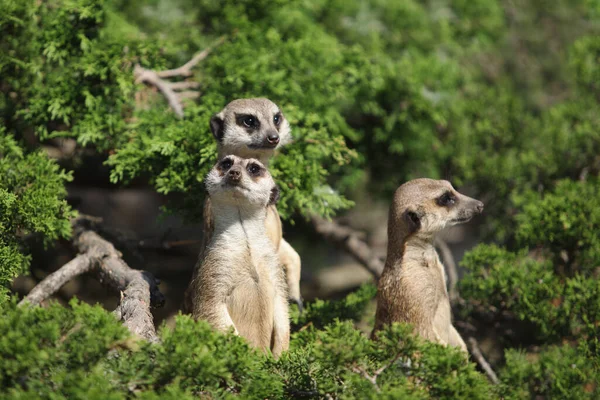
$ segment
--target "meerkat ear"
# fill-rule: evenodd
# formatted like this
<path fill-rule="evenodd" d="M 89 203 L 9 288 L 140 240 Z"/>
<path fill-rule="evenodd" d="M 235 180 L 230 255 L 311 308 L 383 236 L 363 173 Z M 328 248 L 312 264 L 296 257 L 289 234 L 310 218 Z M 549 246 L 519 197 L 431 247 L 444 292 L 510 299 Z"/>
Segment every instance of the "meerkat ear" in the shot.
<path fill-rule="evenodd" d="M 406 210 L 403 215 L 404 218 L 409 228 L 409 233 L 413 233 L 419 230 L 421 226 L 421 222 L 419 217 L 416 212 L 410 210 Z"/>
<path fill-rule="evenodd" d="M 210 127 L 213 134 L 217 141 L 221 141 L 223 139 L 224 131 L 224 121 L 222 113 L 218 113 L 213 116 L 210 121 Z"/>
<path fill-rule="evenodd" d="M 270 198 L 269 201 L 268 205 L 275 205 L 278 201 L 280 197 L 280 190 L 276 184 L 271 190 Z"/>

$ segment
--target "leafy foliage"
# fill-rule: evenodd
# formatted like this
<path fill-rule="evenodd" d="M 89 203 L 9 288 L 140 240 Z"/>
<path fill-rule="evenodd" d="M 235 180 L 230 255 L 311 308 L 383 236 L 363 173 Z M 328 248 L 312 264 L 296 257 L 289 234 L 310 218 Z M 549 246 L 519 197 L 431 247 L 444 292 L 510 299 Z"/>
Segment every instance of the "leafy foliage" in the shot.
<path fill-rule="evenodd" d="M 375 297 L 377 287 L 373 284 L 368 283 L 363 285 L 359 289 L 340 300 L 334 302 L 317 299 L 313 302 L 307 304 L 305 310 L 300 314 L 296 307 L 291 315 L 292 327 L 300 328 L 309 324 L 317 328 L 322 328 L 332 323 L 337 319 L 358 321 L 360 319 L 368 305 Z"/>
<path fill-rule="evenodd" d="M 163 327 L 160 332 L 161 344 L 141 342 L 127 336 L 125 328 L 108 313 L 100 308 L 72 302 L 70 310 L 55 304 L 46 309 L 17 307 L 14 300 L 0 305 L 5 316 L 0 323 L 0 353 L 5 361 L 0 367 L 3 394 L 12 398 L 50 398 L 54 396 L 121 399 L 136 393 L 148 398 L 207 396 L 222 398 L 237 396 L 244 398 L 321 397 L 369 398 L 404 395 L 413 398 L 485 398 L 492 391 L 489 383 L 458 350 L 423 342 L 414 336 L 409 326 L 397 325 L 381 332 L 376 343 L 355 329 L 350 321 L 336 321 L 320 330 L 313 326 L 293 335 L 290 351 L 277 360 L 254 351 L 238 336 L 217 333 L 204 322 L 194 322 L 187 316 L 178 316 L 174 329 Z M 367 377 L 375 374 L 380 369 L 375 385 Z M 355 303 L 354 299 L 346 299 L 346 303 Z"/>
<path fill-rule="evenodd" d="M 516 350 L 507 350 L 503 378 L 507 398 L 529 396 L 572 398 L 594 398 L 598 396 L 597 384 L 600 368 L 597 362 L 600 313 L 600 282 L 597 277 L 599 243 L 595 234 L 600 228 L 598 217 L 600 209 L 596 203 L 599 186 L 596 179 L 587 182 L 559 181 L 554 190 L 541 197 L 532 192 L 524 196 L 522 212 L 515 217 L 518 224 L 517 237 L 524 245 L 539 246 L 534 255 L 524 250 L 516 253 L 491 245 L 481 245 L 466 255 L 462 263 L 469 271 L 460 284 L 463 295 L 470 300 L 485 305 L 496 318 L 504 312 L 509 312 L 519 320 L 534 326 L 537 342 L 543 344 L 568 342 L 560 346 L 542 347 L 538 354 L 529 355 Z"/>
<path fill-rule="evenodd" d="M 532 199 L 523 205 L 523 212 L 516 217 L 518 224 L 517 237 L 522 244 L 529 247 L 540 246 L 547 248 L 558 258 L 562 251 L 566 251 L 566 274 L 571 275 L 579 271 L 589 274 L 600 264 L 600 239 L 597 234 L 600 227 L 600 183 L 596 180 L 585 183 L 566 180 L 558 183 L 553 191 L 544 195 L 543 198 Z"/>
<path fill-rule="evenodd" d="M 7 287 L 18 274 L 26 271 L 29 265 L 30 257 L 22 251 L 24 239 L 29 235 L 40 235 L 47 245 L 56 239 L 69 237 L 71 230 L 69 219 L 74 214 L 64 199 L 66 192 L 63 184 L 71 179 L 71 174 L 66 172 L 40 152 L 26 154 L 13 137 L 5 134 L 0 126 L 0 290 Z"/>
<path fill-rule="evenodd" d="M 536 356 L 534 360 L 530 360 L 523 352 L 512 350 L 507 351 L 507 363 L 502 378 L 501 392 L 505 399 L 518 399 L 527 397 L 538 396 L 546 398 L 581 399 L 594 399 L 600 395 L 597 383 L 600 377 L 598 367 L 592 363 L 579 350 L 569 345 L 553 346 Z"/>

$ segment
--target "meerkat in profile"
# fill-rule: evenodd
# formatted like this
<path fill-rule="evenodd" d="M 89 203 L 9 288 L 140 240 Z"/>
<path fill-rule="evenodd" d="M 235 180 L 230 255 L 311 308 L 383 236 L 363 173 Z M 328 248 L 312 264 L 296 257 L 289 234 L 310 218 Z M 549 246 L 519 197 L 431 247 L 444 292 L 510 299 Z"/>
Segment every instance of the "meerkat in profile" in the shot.
<path fill-rule="evenodd" d="M 214 328 L 224 331 L 232 328 L 236 333 L 248 340 L 251 345 L 266 351 L 271 351 L 276 357 L 289 347 L 290 327 L 284 277 L 273 242 L 268 238 L 265 224 L 268 208 L 277 201 L 279 191 L 267 169 L 257 159 L 245 159 L 230 155 L 224 157 L 215 165 L 206 178 L 205 183 L 212 205 L 214 231 L 200 259 L 197 273 L 190 287 L 192 291 L 192 313 L 194 318 L 207 320 Z"/>
<path fill-rule="evenodd" d="M 238 99 L 231 102 L 222 110 L 211 118 L 210 123 L 211 130 L 217 142 L 219 159 L 226 155 L 230 154 L 245 158 L 253 158 L 257 159 L 266 166 L 276 150 L 292 141 L 290 126 L 278 106 L 267 98 L 254 98 L 252 99 Z M 276 206 L 272 205 L 268 208 L 266 222 L 267 232 L 276 249 L 285 272 L 289 299 L 297 304 L 301 311 L 303 306 L 300 291 L 301 260 L 298 254 L 287 241 L 282 238 L 282 225 Z M 211 198 L 207 198 L 204 204 L 204 234 L 201 248 L 204 249 L 211 238 L 214 227 Z M 189 292 L 185 294 L 184 311 L 189 311 L 191 297 Z"/>
<path fill-rule="evenodd" d="M 467 350 L 465 343 L 452 324 L 450 303 L 446 287 L 446 278 L 444 268 L 433 245 L 434 235 L 446 227 L 467 222 L 475 215 L 483 212 L 483 203 L 459 193 L 446 180 L 416 179 L 403 184 L 396 190 L 390 210 L 388 224 L 388 253 L 384 269 L 378 285 L 376 320 L 372 336 L 385 325 L 395 322 L 404 322 L 411 323 L 418 334 L 429 340 Z"/>

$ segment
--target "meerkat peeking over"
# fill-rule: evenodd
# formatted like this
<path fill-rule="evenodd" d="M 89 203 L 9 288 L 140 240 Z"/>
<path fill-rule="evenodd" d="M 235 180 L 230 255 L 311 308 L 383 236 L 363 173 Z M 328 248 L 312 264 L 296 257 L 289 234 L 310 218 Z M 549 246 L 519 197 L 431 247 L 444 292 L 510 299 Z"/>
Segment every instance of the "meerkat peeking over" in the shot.
<path fill-rule="evenodd" d="M 221 111 L 212 117 L 210 121 L 211 130 L 218 143 L 219 158 L 229 153 L 246 158 L 256 158 L 266 165 L 276 149 L 291 142 L 291 135 L 290 126 L 278 106 L 267 98 L 254 98 L 252 99 L 238 99 L 231 102 Z"/>
<path fill-rule="evenodd" d="M 385 325 L 395 322 L 412 323 L 417 333 L 429 340 L 467 350 L 465 343 L 451 322 L 451 310 L 446 285 L 446 278 L 444 268 L 433 245 L 434 235 L 446 227 L 467 222 L 475 215 L 483 212 L 483 203 L 459 193 L 446 180 L 416 179 L 403 184 L 396 190 L 390 209 L 388 223 L 388 252 L 384 270 L 378 284 L 376 321 L 372 336 Z"/>
<path fill-rule="evenodd" d="M 206 178 L 205 183 L 212 205 L 214 230 L 210 241 L 201 255 L 197 272 L 190 286 L 192 301 L 192 314 L 195 319 L 204 319 L 217 329 L 224 331 L 233 328 L 236 333 L 248 340 L 251 345 L 278 356 L 289 347 L 289 323 L 285 281 L 274 244 L 267 235 L 265 224 L 268 206 L 275 204 L 279 195 L 279 191 L 267 169 L 257 159 L 244 159 L 228 154 L 215 165 Z"/>
<path fill-rule="evenodd" d="M 238 99 L 227 104 L 223 110 L 213 116 L 210 121 L 210 128 L 217 141 L 219 158 L 229 154 L 244 158 L 255 158 L 265 165 L 267 165 L 275 150 L 291 142 L 292 138 L 289 124 L 278 106 L 267 98 L 254 98 L 252 99 Z M 266 222 L 267 233 L 277 250 L 282 267 L 285 271 L 289 300 L 297 304 L 301 311 L 303 307 L 300 291 L 301 259 L 292 246 L 283 239 L 281 221 L 276 206 L 272 205 L 268 207 Z M 201 248 L 204 249 L 210 240 L 214 228 L 211 206 L 211 197 L 204 202 L 204 234 Z M 190 312 L 191 300 L 189 290 L 185 296 L 183 308 L 184 312 Z"/>

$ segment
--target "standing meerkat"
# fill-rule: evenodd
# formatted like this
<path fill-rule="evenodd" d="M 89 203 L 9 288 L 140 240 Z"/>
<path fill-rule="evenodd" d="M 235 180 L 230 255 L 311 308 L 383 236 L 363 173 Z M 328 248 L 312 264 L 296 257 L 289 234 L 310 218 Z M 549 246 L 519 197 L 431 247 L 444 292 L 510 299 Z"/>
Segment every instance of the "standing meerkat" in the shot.
<path fill-rule="evenodd" d="M 229 155 L 220 160 L 209 173 L 205 182 L 212 206 L 214 230 L 209 243 L 201 256 L 197 273 L 190 286 L 192 293 L 192 313 L 194 318 L 207 320 L 214 328 L 224 331 L 233 328 L 236 333 L 248 340 L 251 345 L 266 351 L 271 351 L 276 357 L 289 347 L 290 327 L 284 277 L 273 242 L 268 238 L 265 223 L 268 207 L 276 203 L 280 192 L 267 169 L 257 160 Z"/>
<path fill-rule="evenodd" d="M 266 166 L 276 150 L 292 141 L 290 126 L 278 106 L 267 98 L 253 98 L 251 99 L 238 99 L 231 102 L 222 110 L 211 118 L 210 123 L 211 130 L 217 142 L 219 159 L 226 155 L 230 154 L 245 158 L 253 158 L 257 159 Z M 267 232 L 279 255 L 280 261 L 285 271 L 289 299 L 297 304 L 301 311 L 303 307 L 300 291 L 301 260 L 298 254 L 287 241 L 282 238 L 282 225 L 276 206 L 272 205 L 268 209 L 266 222 Z M 205 200 L 203 217 L 204 233 L 201 253 L 212 236 L 214 225 L 211 199 Z M 184 297 L 184 311 L 190 311 L 190 295 L 189 290 Z"/>
<path fill-rule="evenodd" d="M 396 190 L 390 209 L 388 223 L 388 251 L 385 266 L 378 285 L 376 320 L 372 336 L 385 325 L 395 322 L 412 323 L 417 333 L 428 340 L 458 347 L 467 352 L 465 343 L 451 322 L 451 309 L 446 286 L 446 278 L 444 268 L 433 245 L 434 235 L 446 227 L 467 222 L 475 215 L 483 212 L 483 203 L 459 193 L 446 180 L 416 179 L 403 184 Z"/>

